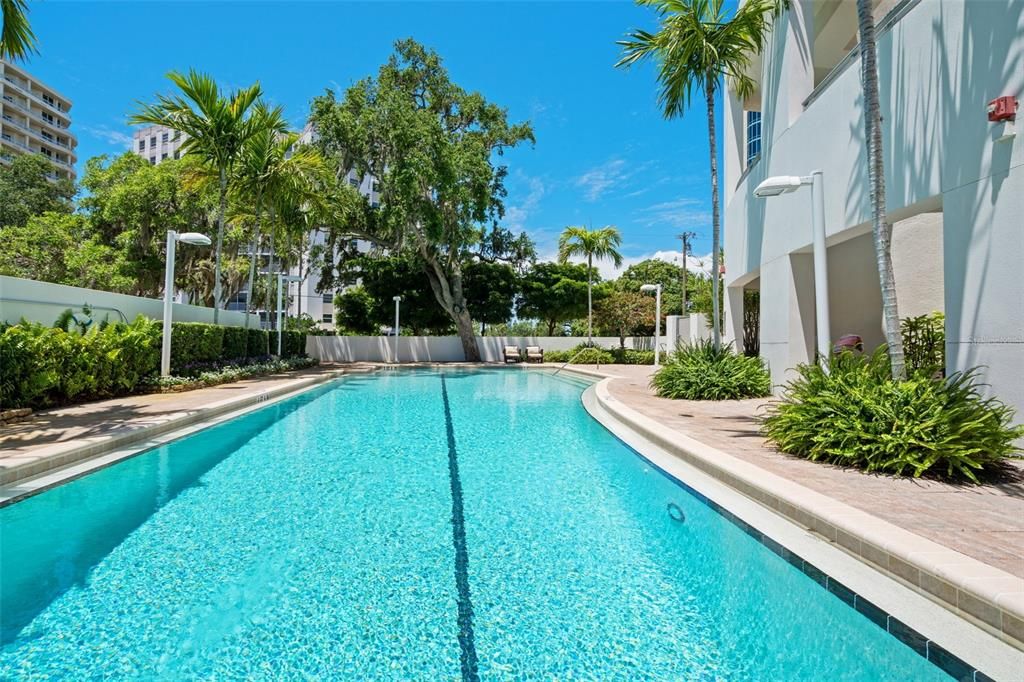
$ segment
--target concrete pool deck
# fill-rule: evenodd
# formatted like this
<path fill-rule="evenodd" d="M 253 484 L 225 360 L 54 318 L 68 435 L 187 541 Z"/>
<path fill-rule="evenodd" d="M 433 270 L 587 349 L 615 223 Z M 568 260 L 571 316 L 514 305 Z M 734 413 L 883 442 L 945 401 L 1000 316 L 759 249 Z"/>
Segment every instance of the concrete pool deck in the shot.
<path fill-rule="evenodd" d="M 209 418 L 311 387 L 358 368 L 351 366 L 346 370 L 329 364 L 312 368 L 248 379 L 190 391 L 134 395 L 38 411 L 26 420 L 0 426 L 0 488 L 3 498 L 17 497 L 13 488 L 22 481 Z"/>
<path fill-rule="evenodd" d="M 598 400 L 617 420 L 773 510 L 816 533 L 932 599 L 1020 646 L 1024 638 L 1024 470 L 1014 461 L 1001 480 L 981 487 L 873 475 L 784 455 L 767 445 L 759 432 L 758 415 L 767 400 L 714 402 L 676 401 L 656 397 L 648 386 L 652 367 L 622 366 L 569 366 L 575 370 L 609 378 L 598 385 Z"/>

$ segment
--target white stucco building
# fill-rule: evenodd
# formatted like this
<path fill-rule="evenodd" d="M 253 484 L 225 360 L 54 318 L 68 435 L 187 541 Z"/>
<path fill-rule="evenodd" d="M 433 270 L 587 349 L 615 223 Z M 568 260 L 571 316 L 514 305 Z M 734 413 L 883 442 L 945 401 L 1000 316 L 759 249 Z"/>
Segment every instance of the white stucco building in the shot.
<path fill-rule="evenodd" d="M 133 129 L 131 151 L 154 165 L 166 160 L 180 158 L 181 153 L 180 149 L 185 140 L 186 136 L 166 126 L 158 125 Z"/>
<path fill-rule="evenodd" d="M 986 103 L 1002 95 L 1024 95 L 1024 3 L 959 0 L 882 0 L 876 11 L 888 213 L 894 227 L 892 248 L 901 318 L 939 310 L 946 315 L 947 371 L 980 366 L 993 394 L 1024 412 L 1024 131 L 1006 139 L 1004 127 L 987 121 Z M 872 240 L 855 2 L 835 0 L 792 0 L 791 8 L 779 18 L 753 71 L 759 90 L 745 102 L 729 91 L 725 96 L 723 197 L 725 226 L 727 336 L 742 338 L 743 289 L 760 290 L 760 351 L 779 385 L 797 363 L 812 361 L 816 340 L 813 275 L 810 189 L 765 199 L 755 197 L 752 190 L 768 176 L 823 173 L 830 315 L 829 339 L 857 333 L 871 349 L 883 342 L 880 293 Z"/>
<path fill-rule="evenodd" d="M 11 157 L 21 154 L 39 154 L 47 158 L 54 166 L 49 175 L 51 179 L 64 178 L 75 180 L 76 174 L 75 170 L 77 138 L 70 130 L 71 123 L 70 112 L 72 101 L 48 85 L 40 81 L 23 68 L 4 60 L 0 60 L 0 163 L 7 163 Z"/>

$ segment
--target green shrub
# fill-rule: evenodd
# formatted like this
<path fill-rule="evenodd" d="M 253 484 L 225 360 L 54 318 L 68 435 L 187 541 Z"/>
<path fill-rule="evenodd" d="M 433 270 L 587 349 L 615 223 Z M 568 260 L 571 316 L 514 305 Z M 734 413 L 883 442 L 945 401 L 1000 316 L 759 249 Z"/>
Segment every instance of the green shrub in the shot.
<path fill-rule="evenodd" d="M 120 323 L 95 326 L 83 334 L 75 327 L 69 331 L 26 322 L 4 328 L 0 333 L 0 365 L 3 369 L 0 385 L 0 404 L 4 407 L 36 407 L 119 395 L 134 390 L 142 379 L 155 375 L 159 368 L 160 326 L 141 316 L 131 324 Z"/>
<path fill-rule="evenodd" d="M 0 332 L 0 404 L 3 409 L 37 405 L 45 399 L 46 394 L 59 384 L 61 364 L 60 359 L 48 350 L 54 337 L 67 332 L 34 323 L 23 323 L 4 327 Z"/>
<path fill-rule="evenodd" d="M 278 350 L 278 330 L 268 330 L 268 340 L 269 354 L 273 356 L 279 355 Z M 282 354 L 283 352 L 283 341 L 282 343 Z"/>
<path fill-rule="evenodd" d="M 247 344 L 247 357 L 263 357 L 269 355 L 269 336 L 267 330 L 250 328 L 248 331 Z"/>
<path fill-rule="evenodd" d="M 206 323 L 174 322 L 172 326 L 171 349 L 171 368 L 173 373 L 196 363 L 204 363 L 220 360 L 223 347 L 224 331 L 225 327 Z M 157 322 L 157 326 L 162 329 L 162 323 Z"/>
<path fill-rule="evenodd" d="M 306 334 L 300 331 L 292 330 L 283 331 L 282 350 L 284 357 L 299 357 L 305 355 Z"/>
<path fill-rule="evenodd" d="M 665 364 L 652 378 L 651 385 L 659 396 L 674 399 L 701 400 L 728 400 L 768 396 L 771 390 L 770 376 L 760 358 L 737 354 L 730 345 L 723 345 L 716 351 L 713 343 L 709 340 L 681 346 L 669 356 Z"/>
<path fill-rule="evenodd" d="M 1013 410 L 997 400 L 980 396 L 975 383 L 975 369 L 939 381 L 919 372 L 903 382 L 892 381 L 885 346 L 869 358 L 846 352 L 831 357 L 827 373 L 818 365 L 803 365 L 798 368 L 799 376 L 787 385 L 782 401 L 771 405 L 763 426 L 768 439 L 784 452 L 814 460 L 821 460 L 864 469 L 918 477 L 927 472 L 977 482 L 977 474 L 996 462 L 1017 452 L 1013 442 L 1024 435 L 1024 427 L 1012 426 Z"/>
<path fill-rule="evenodd" d="M 639 365 L 653 365 L 654 359 L 654 350 L 642 350 L 615 348 L 611 348 L 610 352 L 614 359 L 614 364 Z"/>
<path fill-rule="evenodd" d="M 195 376 L 184 377 L 180 376 L 153 376 L 144 381 L 144 388 L 157 391 L 188 390 L 210 386 L 262 375 L 311 367 L 319 364 L 316 359 L 305 357 L 295 357 L 237 366 L 223 367 L 202 372 Z"/>
<path fill-rule="evenodd" d="M 901 333 L 908 372 L 922 372 L 929 375 L 944 375 L 945 365 L 945 337 L 944 314 L 939 311 L 929 314 L 916 317 L 906 318 L 901 321 Z"/>
<path fill-rule="evenodd" d="M 223 335 L 222 348 L 220 358 L 226 360 L 233 360 L 244 359 L 247 355 L 247 330 L 243 327 L 236 327 L 230 326 L 223 328 Z"/>
<path fill-rule="evenodd" d="M 544 356 L 545 362 L 558 363 L 565 363 L 572 360 L 573 364 L 614 364 L 614 358 L 610 352 L 604 350 L 596 345 L 589 345 L 583 342 L 568 350 L 561 351 L 559 350 L 545 351 Z"/>

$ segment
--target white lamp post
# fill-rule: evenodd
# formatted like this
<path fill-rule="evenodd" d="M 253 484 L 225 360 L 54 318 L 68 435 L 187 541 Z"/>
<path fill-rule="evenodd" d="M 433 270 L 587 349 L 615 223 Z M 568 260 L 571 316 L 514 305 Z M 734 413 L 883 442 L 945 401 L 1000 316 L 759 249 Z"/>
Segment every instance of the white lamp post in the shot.
<path fill-rule="evenodd" d="M 830 317 L 828 291 L 826 236 L 824 214 L 824 202 L 822 182 L 822 171 L 816 170 L 807 176 L 781 176 L 769 177 L 758 185 L 753 192 L 757 197 L 765 198 L 793 192 L 806 185 L 810 185 L 812 194 L 812 224 L 815 297 L 817 353 L 823 366 L 827 369 L 827 361 L 831 352 L 830 343 Z"/>
<path fill-rule="evenodd" d="M 393 349 L 394 363 L 398 364 L 399 360 L 398 351 L 399 321 L 399 305 L 401 300 L 400 296 L 397 295 L 392 298 L 395 304 L 395 321 L 393 331 L 394 336 Z"/>
<path fill-rule="evenodd" d="M 173 230 L 168 230 L 166 246 L 165 281 L 163 311 L 162 345 L 161 352 L 161 376 L 169 376 L 170 370 L 171 334 L 175 260 L 176 245 L 178 241 L 188 244 L 206 246 L 211 244 L 210 238 L 200 233 L 190 232 L 180 234 Z"/>
<path fill-rule="evenodd" d="M 278 276 L 277 299 L 277 354 L 280 358 L 282 349 L 282 289 L 286 283 L 301 281 L 301 277 L 289 275 L 285 275 L 279 271 Z"/>
<path fill-rule="evenodd" d="M 645 284 L 640 287 L 640 291 L 647 292 L 654 291 L 656 294 L 656 326 L 654 342 L 654 367 L 659 366 L 659 352 L 660 330 L 660 307 L 662 284 Z"/>

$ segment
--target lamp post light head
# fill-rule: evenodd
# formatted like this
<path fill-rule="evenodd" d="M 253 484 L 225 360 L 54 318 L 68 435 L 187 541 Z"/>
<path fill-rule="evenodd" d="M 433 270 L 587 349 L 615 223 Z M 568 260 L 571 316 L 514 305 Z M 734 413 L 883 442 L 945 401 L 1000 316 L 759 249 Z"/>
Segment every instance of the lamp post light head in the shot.
<path fill-rule="evenodd" d="M 640 287 L 640 291 L 645 292 L 656 292 L 660 287 L 660 285 L 650 284 L 645 284 Z"/>
<path fill-rule="evenodd" d="M 392 300 L 397 303 L 401 301 L 401 296 L 396 295 L 395 297 L 394 295 Z"/>
<path fill-rule="evenodd" d="M 804 179 L 799 176 L 774 176 L 766 179 L 757 186 L 754 191 L 755 196 L 762 198 L 771 197 L 793 192 L 800 188 L 805 183 Z"/>
<path fill-rule="evenodd" d="M 211 243 L 211 239 L 206 235 L 196 232 L 185 232 L 177 235 L 177 240 L 187 244 L 203 246 L 209 246 Z"/>

